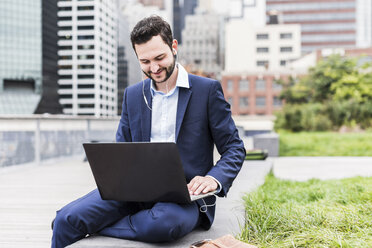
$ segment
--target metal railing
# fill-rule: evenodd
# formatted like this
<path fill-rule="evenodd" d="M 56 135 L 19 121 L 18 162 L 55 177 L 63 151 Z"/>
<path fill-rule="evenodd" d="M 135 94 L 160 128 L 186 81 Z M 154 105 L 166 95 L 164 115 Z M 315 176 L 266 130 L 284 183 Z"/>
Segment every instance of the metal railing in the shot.
<path fill-rule="evenodd" d="M 82 143 L 94 140 L 103 141 L 114 141 L 119 117 L 113 117 L 103 118 L 57 115 L 32 115 L 30 116 L 0 116 L 0 167 L 10 166 L 18 164 L 31 163 L 39 164 L 43 161 L 48 159 L 73 156 L 83 153 Z"/>

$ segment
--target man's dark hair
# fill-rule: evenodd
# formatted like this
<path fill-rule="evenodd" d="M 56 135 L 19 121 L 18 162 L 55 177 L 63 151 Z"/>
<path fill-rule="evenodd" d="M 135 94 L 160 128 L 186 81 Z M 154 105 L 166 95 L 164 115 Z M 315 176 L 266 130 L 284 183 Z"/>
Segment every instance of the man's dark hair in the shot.
<path fill-rule="evenodd" d="M 155 36 L 160 35 L 163 41 L 172 49 L 173 35 L 169 24 L 160 17 L 155 15 L 148 17 L 143 19 L 136 24 L 131 33 L 131 40 L 133 49 L 135 50 L 135 44 L 139 45 L 147 42 Z"/>

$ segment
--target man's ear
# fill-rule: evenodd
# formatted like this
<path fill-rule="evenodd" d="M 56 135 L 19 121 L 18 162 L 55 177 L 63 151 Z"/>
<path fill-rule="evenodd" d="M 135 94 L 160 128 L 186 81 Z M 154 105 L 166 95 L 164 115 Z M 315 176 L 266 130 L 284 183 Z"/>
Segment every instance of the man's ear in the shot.
<path fill-rule="evenodd" d="M 178 41 L 175 39 L 173 39 L 172 46 L 172 51 L 175 56 L 177 54 L 178 46 Z"/>

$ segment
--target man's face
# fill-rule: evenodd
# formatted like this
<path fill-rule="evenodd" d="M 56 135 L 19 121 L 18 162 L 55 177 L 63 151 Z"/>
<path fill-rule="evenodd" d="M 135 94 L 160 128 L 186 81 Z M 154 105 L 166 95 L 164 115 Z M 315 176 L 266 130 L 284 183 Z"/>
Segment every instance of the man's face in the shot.
<path fill-rule="evenodd" d="M 145 75 L 151 79 L 156 83 L 160 83 L 164 82 L 169 79 L 169 78 L 173 72 L 175 65 L 175 59 L 171 49 L 162 39 L 160 35 L 152 37 L 153 38 L 147 42 L 142 44 L 135 44 L 135 48 L 142 70 L 145 74 Z"/>

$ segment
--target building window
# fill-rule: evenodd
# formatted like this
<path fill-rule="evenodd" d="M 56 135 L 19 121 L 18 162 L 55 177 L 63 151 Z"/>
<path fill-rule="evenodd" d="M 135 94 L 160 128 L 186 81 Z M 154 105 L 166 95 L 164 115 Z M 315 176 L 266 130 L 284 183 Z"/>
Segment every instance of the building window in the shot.
<path fill-rule="evenodd" d="M 70 7 L 66 6 L 68 7 L 58 7 L 58 11 L 71 11 L 72 9 L 71 5 Z"/>
<path fill-rule="evenodd" d="M 292 33 L 280 33 L 280 39 L 292 39 Z"/>
<path fill-rule="evenodd" d="M 262 34 L 257 34 L 256 37 L 257 40 L 265 40 L 269 39 L 269 34 L 265 34 L 261 33 Z"/>
<path fill-rule="evenodd" d="M 239 84 L 239 89 L 242 91 L 248 91 L 249 89 L 249 81 L 245 79 L 244 79 L 240 81 Z"/>
<path fill-rule="evenodd" d="M 292 52 L 293 50 L 293 48 L 291 47 L 280 47 L 280 52 Z"/>
<path fill-rule="evenodd" d="M 59 50 L 72 50 L 72 46 L 59 46 Z"/>
<path fill-rule="evenodd" d="M 266 98 L 262 96 L 258 96 L 260 97 L 256 97 L 256 107 L 265 107 L 266 105 Z"/>
<path fill-rule="evenodd" d="M 72 65 L 59 65 L 58 67 L 59 69 L 63 69 L 67 70 L 72 69 Z"/>
<path fill-rule="evenodd" d="M 80 74 L 82 75 L 78 75 L 78 79 L 94 79 L 94 74 Z"/>
<path fill-rule="evenodd" d="M 94 59 L 94 55 L 79 55 L 77 56 L 78 60 L 90 59 Z"/>
<path fill-rule="evenodd" d="M 85 50 L 94 49 L 94 45 L 78 45 L 78 50 Z"/>
<path fill-rule="evenodd" d="M 257 79 L 256 82 L 256 90 L 265 90 L 266 88 L 266 81 L 262 79 Z"/>
<path fill-rule="evenodd" d="M 81 108 L 94 108 L 94 104 L 78 104 L 78 107 Z"/>
<path fill-rule="evenodd" d="M 72 79 L 72 75 L 61 75 L 60 74 L 59 79 Z"/>
<path fill-rule="evenodd" d="M 59 89 L 72 89 L 72 85 L 70 84 L 63 85 L 65 84 L 61 85 L 59 85 Z"/>
<path fill-rule="evenodd" d="M 94 10 L 94 6 L 78 6 L 78 10 L 84 11 L 89 10 Z"/>
<path fill-rule="evenodd" d="M 80 99 L 87 98 L 94 98 L 94 94 L 78 94 L 78 98 L 82 98 Z"/>
<path fill-rule="evenodd" d="M 280 60 L 280 66 L 286 66 L 286 60 Z"/>
<path fill-rule="evenodd" d="M 264 67 L 268 67 L 268 61 L 266 60 L 258 60 L 256 63 L 257 66 Z"/>
<path fill-rule="evenodd" d="M 62 99 L 72 99 L 72 94 L 61 94 L 59 97 Z"/>
<path fill-rule="evenodd" d="M 67 55 L 69 56 L 66 55 L 64 56 L 59 56 L 59 60 L 72 60 L 72 55 Z"/>
<path fill-rule="evenodd" d="M 78 69 L 94 69 L 94 65 L 78 65 Z"/>
<path fill-rule="evenodd" d="M 272 87 L 274 90 L 282 90 L 282 85 L 277 83 L 273 82 Z"/>
<path fill-rule="evenodd" d="M 59 30 L 64 31 L 65 31 L 68 30 L 66 31 L 72 30 L 72 26 L 61 26 L 60 28 L 59 26 Z"/>
<path fill-rule="evenodd" d="M 94 26 L 92 25 L 89 25 L 85 26 L 78 26 L 78 30 L 94 30 Z"/>
<path fill-rule="evenodd" d="M 269 48 L 267 47 L 257 47 L 256 50 L 257 53 L 268 53 L 269 52 Z"/>
<path fill-rule="evenodd" d="M 94 20 L 94 16 L 78 16 L 77 19 L 80 20 Z"/>
<path fill-rule="evenodd" d="M 63 36 L 59 36 L 59 40 L 71 40 L 72 38 L 72 36 L 70 35 L 65 35 Z"/>
<path fill-rule="evenodd" d="M 274 96 L 273 99 L 273 105 L 276 107 L 281 107 L 282 106 L 282 102 L 280 98 L 278 96 Z"/>
<path fill-rule="evenodd" d="M 94 39 L 94 35 L 79 35 L 78 38 L 78 40 L 93 40 Z"/>
<path fill-rule="evenodd" d="M 232 80 L 228 80 L 227 83 L 227 91 L 233 91 L 233 81 Z"/>
<path fill-rule="evenodd" d="M 94 88 L 94 84 L 78 84 L 78 89 L 93 89 Z"/>
<path fill-rule="evenodd" d="M 70 16 L 60 16 L 59 18 L 58 16 L 58 21 L 71 21 L 72 19 L 72 17 Z"/>
<path fill-rule="evenodd" d="M 239 100 L 239 107 L 242 108 L 247 108 L 249 105 L 249 101 L 248 97 L 240 97 Z"/>

